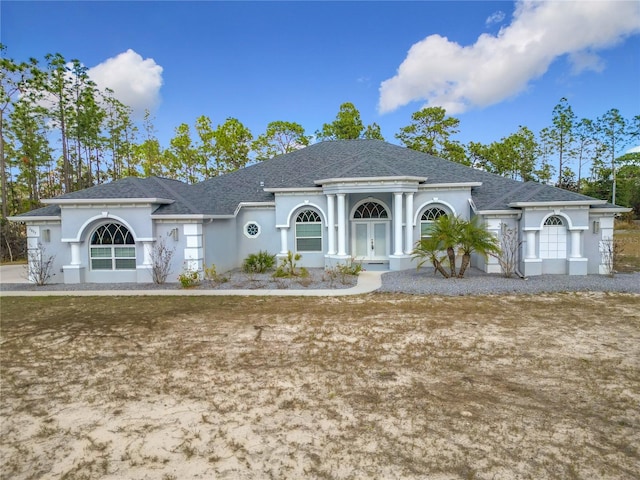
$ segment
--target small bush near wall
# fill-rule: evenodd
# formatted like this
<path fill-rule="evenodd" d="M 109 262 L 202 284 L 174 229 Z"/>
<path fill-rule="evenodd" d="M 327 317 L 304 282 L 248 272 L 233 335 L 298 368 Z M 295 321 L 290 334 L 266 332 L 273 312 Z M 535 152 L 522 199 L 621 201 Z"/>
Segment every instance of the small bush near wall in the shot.
<path fill-rule="evenodd" d="M 243 261 L 242 270 L 246 273 L 264 273 L 269 270 L 273 269 L 276 263 L 276 255 L 270 254 L 267 252 L 262 250 L 257 253 L 251 254 Z"/>
<path fill-rule="evenodd" d="M 43 286 L 49 283 L 51 277 L 55 275 L 53 272 L 53 268 L 55 257 L 56 256 L 48 255 L 44 246 L 40 243 L 38 243 L 38 248 L 28 252 L 28 277 L 30 281 L 39 286 Z"/>
<path fill-rule="evenodd" d="M 179 282 L 183 288 L 191 288 L 200 285 L 201 281 L 200 275 L 198 271 L 192 270 L 187 269 L 181 273 L 178 277 Z"/>
<path fill-rule="evenodd" d="M 358 276 L 362 270 L 362 263 L 352 261 L 346 264 L 340 264 L 332 268 L 325 269 L 325 273 L 326 273 L 332 285 L 334 281 L 338 278 L 340 279 L 341 283 L 345 285 L 349 283 L 348 278 L 351 277 Z"/>
<path fill-rule="evenodd" d="M 213 286 L 218 285 L 222 283 L 226 283 L 229 279 L 228 277 L 223 274 L 217 272 L 215 264 L 213 264 L 209 267 L 205 267 L 204 272 L 204 277 L 207 282 Z"/>
<path fill-rule="evenodd" d="M 307 269 L 303 267 L 297 268 L 297 262 L 303 257 L 298 253 L 294 254 L 294 253 L 288 250 L 287 256 L 281 259 L 281 263 L 278 267 L 273 275 L 274 278 L 284 278 L 299 277 L 306 277 L 310 274 Z"/>
<path fill-rule="evenodd" d="M 151 273 L 153 282 L 157 284 L 163 284 L 166 282 L 167 278 L 171 272 L 171 264 L 172 258 L 175 252 L 175 248 L 170 249 L 165 243 L 164 238 L 159 238 L 158 242 L 154 245 L 150 255 L 152 264 Z"/>

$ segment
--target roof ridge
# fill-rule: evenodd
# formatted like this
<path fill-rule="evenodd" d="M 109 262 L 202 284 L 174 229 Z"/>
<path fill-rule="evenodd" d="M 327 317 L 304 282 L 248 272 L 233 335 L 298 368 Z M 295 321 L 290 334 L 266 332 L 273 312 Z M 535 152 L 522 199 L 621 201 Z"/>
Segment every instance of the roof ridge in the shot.
<path fill-rule="evenodd" d="M 504 200 L 518 192 L 523 189 L 524 189 L 528 182 L 519 182 L 516 180 L 519 184 L 514 187 L 514 188 L 506 190 L 500 197 L 496 198 L 489 204 L 487 208 L 492 207 L 496 205 L 501 205 Z M 502 177 L 508 180 L 510 180 L 506 177 Z"/>
<path fill-rule="evenodd" d="M 186 207 L 191 213 L 195 214 L 200 213 L 193 208 L 191 202 L 185 198 L 178 192 L 170 186 L 161 181 L 160 177 L 153 176 L 146 178 L 151 179 L 163 189 L 171 195 L 175 197 L 175 200 L 180 200 Z M 190 185 L 179 182 L 183 185 L 190 187 Z"/>
<path fill-rule="evenodd" d="M 391 164 L 382 162 L 378 159 L 374 157 L 370 156 L 366 156 L 355 163 L 350 164 L 341 170 L 337 172 L 337 177 L 339 178 L 343 175 L 355 169 L 359 166 L 363 164 L 370 163 L 375 163 L 379 166 L 387 168 L 391 170 L 398 175 L 402 176 L 402 172 L 397 169 L 394 164 L 392 167 Z M 371 147 L 369 146 L 361 152 L 363 153 L 361 154 L 368 155 L 371 153 Z M 344 159 L 358 157 L 361 153 L 355 153 Z M 365 140 L 363 139 L 352 139 L 355 140 Z"/>
<path fill-rule="evenodd" d="M 136 177 L 131 176 L 133 177 L 128 177 L 122 180 L 130 179 L 141 191 L 146 195 L 146 198 L 155 198 L 156 196 L 154 193 L 149 190 L 143 182 L 144 178 Z M 151 177 L 146 177 L 149 178 Z"/>
<path fill-rule="evenodd" d="M 520 201 L 525 201 L 530 200 L 533 196 L 546 187 L 551 187 L 548 185 L 542 184 L 537 182 L 530 181 L 524 182 L 524 185 L 528 185 L 531 184 L 535 186 L 531 189 L 528 195 L 523 196 L 521 200 L 517 200 Z"/>

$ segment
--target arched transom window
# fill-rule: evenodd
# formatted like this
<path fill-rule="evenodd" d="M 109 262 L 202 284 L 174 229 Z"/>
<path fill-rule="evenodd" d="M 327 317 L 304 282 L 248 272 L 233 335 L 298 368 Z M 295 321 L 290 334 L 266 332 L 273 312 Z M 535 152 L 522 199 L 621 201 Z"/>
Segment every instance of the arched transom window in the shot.
<path fill-rule="evenodd" d="M 544 225 L 547 226 L 560 226 L 564 225 L 562 218 L 558 216 L 550 216 L 545 220 Z"/>
<path fill-rule="evenodd" d="M 567 229 L 561 216 L 554 215 L 547 218 L 540 233 L 540 257 L 544 259 L 565 259 L 567 252 Z"/>
<path fill-rule="evenodd" d="M 353 218 L 356 219 L 388 219 L 388 214 L 384 206 L 376 202 L 365 202 L 358 207 L 354 213 Z"/>
<path fill-rule="evenodd" d="M 136 268 L 136 259 L 135 242 L 132 235 L 127 228 L 120 224 L 114 223 L 102 225 L 95 230 L 90 239 L 90 252 L 91 268 L 94 270 L 131 270 Z"/>
<path fill-rule="evenodd" d="M 322 225 L 320 216 L 315 210 L 308 209 L 300 212 L 296 218 L 295 228 L 296 252 L 322 252 Z"/>
<path fill-rule="evenodd" d="M 421 229 L 421 237 L 428 237 L 433 227 L 433 223 L 439 218 L 448 214 L 445 210 L 439 207 L 434 206 L 426 209 L 423 213 L 421 217 L 420 223 Z"/>

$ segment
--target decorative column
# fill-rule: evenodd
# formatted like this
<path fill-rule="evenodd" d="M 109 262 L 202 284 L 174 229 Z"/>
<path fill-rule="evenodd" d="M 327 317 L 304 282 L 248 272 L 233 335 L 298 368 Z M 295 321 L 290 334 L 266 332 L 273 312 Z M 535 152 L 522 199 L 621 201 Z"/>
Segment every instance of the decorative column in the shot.
<path fill-rule="evenodd" d="M 526 259 L 533 259 L 537 258 L 536 251 L 536 230 L 527 230 L 526 233 L 526 245 L 527 243 L 526 252 Z"/>
<path fill-rule="evenodd" d="M 399 256 L 403 256 L 402 243 L 402 202 L 403 194 L 400 192 L 395 192 L 394 195 L 394 216 L 393 220 L 394 232 L 394 255 Z"/>
<path fill-rule="evenodd" d="M 328 246 L 327 255 L 335 255 L 336 251 L 335 246 L 335 204 L 335 195 L 329 194 L 327 197 L 327 234 Z"/>
<path fill-rule="evenodd" d="M 406 196 L 405 227 L 405 253 L 409 255 L 413 250 L 413 199 L 414 193 L 406 193 L 405 196 Z"/>
<path fill-rule="evenodd" d="M 280 239 L 281 247 L 280 254 L 283 255 L 287 255 L 288 251 L 288 243 L 287 238 L 288 228 L 286 227 L 281 227 L 280 230 Z"/>
<path fill-rule="evenodd" d="M 142 242 L 143 250 L 143 265 L 144 267 L 148 267 L 152 266 L 152 255 L 154 242 L 152 241 L 144 241 Z"/>
<path fill-rule="evenodd" d="M 582 258 L 581 247 L 581 238 L 582 230 L 573 230 L 570 232 L 571 236 L 571 247 L 570 258 Z"/>
<path fill-rule="evenodd" d="M 567 263 L 569 275 L 586 275 L 588 272 L 588 258 L 583 257 L 582 252 L 582 232 L 588 229 L 588 227 L 575 227 L 574 229 L 570 230 L 571 244 L 570 254 Z"/>
<path fill-rule="evenodd" d="M 338 249 L 337 256 L 346 256 L 346 223 L 345 194 L 337 194 L 338 226 L 337 225 L 338 243 Z"/>
<path fill-rule="evenodd" d="M 69 265 L 63 265 L 64 283 L 67 284 L 73 284 L 84 283 L 85 279 L 85 268 L 82 264 L 81 257 L 81 246 L 82 242 L 78 241 L 71 241 L 69 242 L 71 257 Z"/>
<path fill-rule="evenodd" d="M 70 243 L 71 253 L 71 260 L 70 265 L 81 265 L 80 252 L 80 242 L 72 242 Z"/>

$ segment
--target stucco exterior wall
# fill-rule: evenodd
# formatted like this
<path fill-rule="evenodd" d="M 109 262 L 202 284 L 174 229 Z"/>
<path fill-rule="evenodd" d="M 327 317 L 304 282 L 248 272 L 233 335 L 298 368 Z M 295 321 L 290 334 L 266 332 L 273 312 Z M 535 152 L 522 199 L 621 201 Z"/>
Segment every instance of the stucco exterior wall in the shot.
<path fill-rule="evenodd" d="M 166 248 L 173 252 L 169 268 L 170 271 L 166 281 L 169 282 L 178 282 L 178 276 L 185 270 L 184 255 L 184 249 L 187 247 L 186 238 L 183 233 L 183 223 L 178 222 L 171 220 L 154 220 L 154 241 L 149 248 L 156 249 L 162 241 Z M 144 274 L 140 273 L 139 278 L 139 282 L 148 277 L 148 282 L 152 281 L 152 277 L 150 273 Z M 138 264 L 142 263 L 139 259 Z"/>
<path fill-rule="evenodd" d="M 528 276 L 546 274 L 567 274 L 576 275 L 587 274 L 589 267 L 589 262 L 585 248 L 585 242 L 588 237 L 589 227 L 589 206 L 575 206 L 551 205 L 551 206 L 523 208 L 522 218 L 520 228 L 523 240 L 521 248 L 521 258 L 520 267 L 523 273 Z M 540 246 L 545 219 L 555 215 L 562 219 L 567 231 L 566 244 L 566 258 L 542 258 Z"/>
<path fill-rule="evenodd" d="M 136 266 L 142 265 L 145 254 L 143 243 L 154 239 L 153 224 L 150 216 L 155 207 L 149 204 L 135 205 L 98 205 L 85 206 L 61 206 L 61 239 L 60 252 L 66 252 L 65 256 L 67 261 L 63 266 L 65 283 L 115 283 L 144 281 L 142 277 L 146 278 L 148 272 L 137 272 L 138 268 L 130 270 L 93 270 L 90 265 L 89 244 L 92 233 L 101 225 L 114 222 L 122 224 L 128 229 L 136 242 Z M 77 258 L 73 259 L 75 250 Z"/>
<path fill-rule="evenodd" d="M 100 224 L 115 221 L 124 223 L 130 230 L 135 239 L 146 238 L 153 238 L 153 223 L 150 216 L 154 208 L 150 205 L 126 207 L 125 206 L 108 206 L 86 207 L 65 207 L 61 208 L 62 230 L 62 238 L 66 240 L 75 240 L 86 241 L 94 229 Z"/>
<path fill-rule="evenodd" d="M 36 259 L 38 254 L 42 255 L 42 260 L 47 261 L 52 258 L 52 265 L 50 271 L 50 283 L 63 283 L 63 265 L 69 261 L 69 254 L 68 249 L 65 249 L 61 243 L 61 226 L 59 222 L 45 221 L 46 222 L 31 223 L 27 224 L 26 228 L 28 255 L 30 261 L 32 258 Z"/>
<path fill-rule="evenodd" d="M 272 207 L 242 207 L 236 218 L 234 231 L 236 247 L 235 266 L 240 267 L 243 261 L 249 254 L 256 253 L 260 251 L 266 251 L 273 255 L 279 253 L 279 233 L 275 225 L 276 210 Z M 246 234 L 246 227 L 248 223 L 256 223 L 260 230 L 257 236 L 251 237 Z"/>
<path fill-rule="evenodd" d="M 470 218 L 471 210 L 470 212 L 469 198 L 471 198 L 470 188 L 460 188 L 458 189 L 437 189 L 419 190 L 414 196 L 414 212 L 421 215 L 422 212 L 432 204 L 442 204 L 450 210 L 453 210 L 453 214 L 467 220 Z M 419 223 L 420 217 L 418 214 L 417 223 Z"/>
<path fill-rule="evenodd" d="M 238 262 L 237 219 L 215 219 L 211 222 L 205 222 L 203 230 L 204 232 L 204 241 L 205 265 L 208 267 L 215 265 L 217 273 L 222 273 L 236 268 L 240 265 Z"/>

